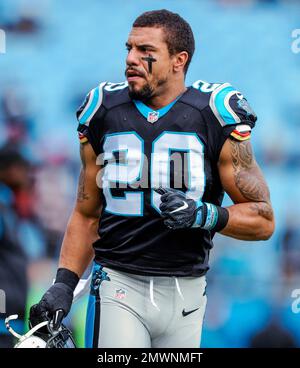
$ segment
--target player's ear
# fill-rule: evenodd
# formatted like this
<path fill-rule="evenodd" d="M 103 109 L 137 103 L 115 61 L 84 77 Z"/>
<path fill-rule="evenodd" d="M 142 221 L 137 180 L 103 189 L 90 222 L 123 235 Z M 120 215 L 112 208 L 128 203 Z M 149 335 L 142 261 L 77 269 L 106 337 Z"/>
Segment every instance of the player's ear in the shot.
<path fill-rule="evenodd" d="M 183 51 L 178 53 L 173 56 L 174 57 L 174 61 L 173 68 L 174 72 L 179 72 L 184 70 L 184 67 L 188 60 L 189 55 L 188 54 L 186 51 Z"/>

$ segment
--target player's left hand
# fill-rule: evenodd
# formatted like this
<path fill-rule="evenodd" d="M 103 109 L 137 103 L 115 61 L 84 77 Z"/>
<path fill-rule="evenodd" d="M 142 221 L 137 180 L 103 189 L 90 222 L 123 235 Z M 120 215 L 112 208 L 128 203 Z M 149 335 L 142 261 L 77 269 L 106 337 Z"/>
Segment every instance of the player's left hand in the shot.
<path fill-rule="evenodd" d="M 187 197 L 185 193 L 180 190 L 159 188 L 155 191 L 161 195 L 161 202 L 160 206 L 161 214 L 165 219 L 164 222 L 167 227 L 171 229 L 180 229 L 192 227 L 195 223 L 198 211 L 203 207 L 197 205 L 197 203 L 192 199 Z"/>

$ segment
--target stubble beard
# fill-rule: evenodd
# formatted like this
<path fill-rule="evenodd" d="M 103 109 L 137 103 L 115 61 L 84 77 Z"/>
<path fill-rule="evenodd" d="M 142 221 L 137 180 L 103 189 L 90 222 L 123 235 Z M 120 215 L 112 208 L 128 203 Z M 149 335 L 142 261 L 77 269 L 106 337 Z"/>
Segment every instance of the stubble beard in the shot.
<path fill-rule="evenodd" d="M 129 86 L 129 94 L 130 98 L 136 100 L 140 100 L 144 102 L 147 101 L 153 97 L 154 90 L 151 87 L 148 83 L 147 84 L 142 87 L 142 88 L 138 90 L 132 89 Z"/>
<path fill-rule="evenodd" d="M 167 78 L 163 79 L 158 80 L 156 88 L 152 87 L 149 83 L 145 84 L 141 89 L 137 90 L 131 89 L 129 86 L 129 94 L 130 98 L 135 100 L 139 100 L 143 102 L 146 102 L 150 100 L 157 95 L 157 89 L 162 86 L 167 82 Z"/>

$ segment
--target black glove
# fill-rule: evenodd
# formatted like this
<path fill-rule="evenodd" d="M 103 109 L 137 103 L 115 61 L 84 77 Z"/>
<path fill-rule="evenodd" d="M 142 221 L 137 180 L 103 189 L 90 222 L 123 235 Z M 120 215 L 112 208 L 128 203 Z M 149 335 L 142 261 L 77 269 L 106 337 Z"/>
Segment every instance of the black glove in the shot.
<path fill-rule="evenodd" d="M 194 228 L 199 228 L 210 231 L 212 230 L 216 232 L 222 230 L 226 225 L 229 218 L 229 214 L 227 209 L 213 204 L 199 201 L 197 202 L 187 196 L 184 192 L 173 189 L 157 188 L 159 189 L 155 189 L 157 193 L 161 194 L 161 205 L 160 203 L 161 216 L 165 218 L 164 223 L 169 229 L 180 229 L 193 227 Z"/>
<path fill-rule="evenodd" d="M 48 320 L 53 322 L 54 329 L 58 329 L 61 323 L 63 318 L 66 317 L 69 312 L 70 311 L 73 299 L 73 292 L 79 280 L 78 276 L 73 272 L 69 270 L 63 268 L 58 270 L 56 280 L 54 284 L 48 290 L 43 296 L 39 303 L 32 306 L 30 310 L 29 323 L 30 328 L 44 321 Z"/>
<path fill-rule="evenodd" d="M 71 288 L 65 284 L 61 283 L 56 283 L 49 288 L 49 289 L 43 296 L 39 303 L 32 306 L 30 310 L 30 315 L 29 319 L 31 328 L 39 323 L 47 320 L 55 322 L 56 328 L 61 324 L 62 318 L 66 316 L 69 312 L 72 304 L 73 296 L 73 292 Z"/>
<path fill-rule="evenodd" d="M 160 205 L 161 215 L 165 218 L 164 222 L 167 227 L 171 229 L 175 229 L 186 228 L 193 226 L 197 217 L 197 213 L 200 208 L 197 208 L 196 202 L 194 200 L 187 197 L 184 192 L 178 190 L 172 189 L 166 189 L 160 188 L 156 190 L 161 196 L 161 203 Z"/>

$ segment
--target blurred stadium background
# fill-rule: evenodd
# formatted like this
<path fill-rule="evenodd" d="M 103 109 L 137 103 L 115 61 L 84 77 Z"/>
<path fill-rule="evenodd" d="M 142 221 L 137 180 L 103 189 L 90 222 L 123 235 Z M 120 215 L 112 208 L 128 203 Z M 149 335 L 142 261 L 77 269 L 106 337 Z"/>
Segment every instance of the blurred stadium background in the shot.
<path fill-rule="evenodd" d="M 133 20 L 143 11 L 162 8 L 177 12 L 190 22 L 196 38 L 196 52 L 187 77 L 187 85 L 199 79 L 211 82 L 230 82 L 247 97 L 259 117 L 253 136 L 253 142 L 258 162 L 262 167 L 270 187 L 277 225 L 275 234 L 269 241 L 260 243 L 242 242 L 224 237 L 217 237 L 211 257 L 211 269 L 208 274 L 208 302 L 202 340 L 202 347 L 300 346 L 300 315 L 292 312 L 292 290 L 300 288 L 300 143 L 300 55 L 291 51 L 292 31 L 300 26 L 300 1 L 166 0 L 145 1 L 97 0 L 64 2 L 56 0 L 0 0 L 0 28 L 6 32 L 6 54 L 0 54 L 0 220 L 6 217 L 7 209 L 15 218 L 11 223 L 13 236 L 21 245 L 27 257 L 27 271 L 29 283 L 27 308 L 38 300 L 50 283 L 55 273 L 61 240 L 75 198 L 79 159 L 75 112 L 87 92 L 101 81 L 119 82 L 124 80 L 125 42 Z M 85 298 L 74 305 L 68 320 L 79 346 L 83 346 L 84 319 L 86 303 Z M 9 287 L 16 298 L 27 287 L 13 282 Z M 12 149 L 20 153 L 23 157 L 8 153 Z M 3 319 L 0 334 L 4 332 Z M 6 277 L 3 271 L 0 277 Z"/>

